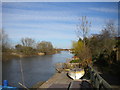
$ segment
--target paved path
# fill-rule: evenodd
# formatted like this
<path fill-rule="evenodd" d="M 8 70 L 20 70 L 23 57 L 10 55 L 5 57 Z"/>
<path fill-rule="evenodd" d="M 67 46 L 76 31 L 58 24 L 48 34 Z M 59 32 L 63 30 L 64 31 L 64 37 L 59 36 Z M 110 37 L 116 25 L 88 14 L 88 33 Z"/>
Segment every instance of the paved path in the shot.
<path fill-rule="evenodd" d="M 59 84 L 60 85 L 61 83 L 62 86 L 66 86 L 70 84 L 71 81 L 74 81 L 68 77 L 66 72 L 61 72 L 63 73 L 57 73 L 54 75 L 52 77 L 39 87 L 40 88 L 48 88 L 52 85 L 54 84 L 58 85 Z M 65 87 L 63 87 L 63 88 L 64 88 Z"/>
<path fill-rule="evenodd" d="M 81 87 L 79 83 L 78 86 L 78 87 L 74 85 L 71 84 L 73 83 L 77 83 L 75 82 L 80 83 L 81 83 L 81 82 L 85 80 L 86 81 L 89 83 L 89 80 L 83 79 L 77 80 L 73 80 L 69 77 L 67 76 L 67 72 L 64 72 L 64 71 L 60 73 L 55 73 L 52 77 L 39 87 L 40 88 L 62 88 L 66 89 L 64 88 L 68 89 L 69 87 L 74 88 L 76 87 L 77 88 Z M 84 84 L 85 86 L 87 85 L 85 84 Z M 89 86 L 88 84 L 87 86 Z M 85 82 L 83 82 L 83 83 L 84 83 Z M 72 86 L 71 87 L 71 85 L 72 85 Z M 82 84 L 82 86 L 83 86 L 83 85 Z"/>

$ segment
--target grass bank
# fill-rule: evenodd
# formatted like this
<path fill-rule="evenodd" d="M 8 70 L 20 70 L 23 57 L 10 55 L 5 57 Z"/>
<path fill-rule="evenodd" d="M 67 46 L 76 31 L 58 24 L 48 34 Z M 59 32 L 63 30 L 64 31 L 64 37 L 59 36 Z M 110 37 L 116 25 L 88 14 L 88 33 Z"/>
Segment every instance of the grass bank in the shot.
<path fill-rule="evenodd" d="M 54 54 L 59 53 L 58 51 L 54 51 L 52 52 L 44 54 L 46 53 L 38 53 L 26 54 L 15 52 L 2 52 L 2 61 L 7 61 L 11 60 L 15 58 L 26 57 L 38 56 L 45 55 L 50 55 Z"/>

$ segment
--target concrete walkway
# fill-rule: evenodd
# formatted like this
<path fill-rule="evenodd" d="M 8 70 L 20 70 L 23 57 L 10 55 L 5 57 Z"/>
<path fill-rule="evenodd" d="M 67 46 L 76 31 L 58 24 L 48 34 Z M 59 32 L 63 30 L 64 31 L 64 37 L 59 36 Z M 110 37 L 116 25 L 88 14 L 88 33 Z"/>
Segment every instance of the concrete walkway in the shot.
<path fill-rule="evenodd" d="M 90 87 L 90 83 L 88 86 L 88 84 L 90 81 L 85 79 L 73 80 L 67 75 L 67 72 L 64 72 L 64 71 L 60 73 L 56 73 L 49 79 L 38 88 L 62 88 L 66 89 L 71 88 L 80 88 L 80 86 L 82 89 L 80 82 L 81 84 L 82 82 L 82 86 L 87 87 L 87 88 Z M 88 82 L 88 83 L 85 83 L 85 81 Z M 78 84 L 75 84 L 76 83 Z"/>
<path fill-rule="evenodd" d="M 49 87 L 53 85 L 53 84 L 57 86 L 58 84 L 60 87 L 56 87 L 59 88 L 61 87 L 62 89 L 61 85 L 62 86 L 64 87 L 62 88 L 68 87 L 68 85 L 69 85 L 71 81 L 74 81 L 68 77 L 66 72 L 63 72 L 59 73 L 54 73 L 56 74 L 52 76 L 52 77 L 39 87 L 40 88 L 51 88 Z"/>

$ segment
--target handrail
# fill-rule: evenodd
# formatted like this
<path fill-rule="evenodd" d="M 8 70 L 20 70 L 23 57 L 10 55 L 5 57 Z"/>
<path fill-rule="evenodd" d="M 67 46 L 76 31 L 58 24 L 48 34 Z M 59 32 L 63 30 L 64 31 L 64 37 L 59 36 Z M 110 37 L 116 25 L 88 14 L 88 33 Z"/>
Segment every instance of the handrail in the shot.
<path fill-rule="evenodd" d="M 96 70 L 95 70 L 90 66 L 88 66 L 89 71 L 90 73 L 90 77 L 91 83 L 93 86 L 99 90 L 107 90 L 105 89 L 109 90 L 112 90 L 111 86 L 109 85 L 111 84 L 109 84 L 100 76 Z"/>
<path fill-rule="evenodd" d="M 95 69 L 92 68 L 92 66 L 88 66 L 88 70 L 90 74 L 90 79 L 91 83 L 93 86 L 94 87 L 98 89 L 99 90 L 112 90 L 112 89 L 111 85 L 104 80 L 98 73 Z M 76 65 L 78 63 L 70 64 L 72 63 L 67 63 L 69 66 L 69 64 L 72 65 Z M 62 68 L 65 68 L 65 66 L 63 62 L 62 64 Z"/>

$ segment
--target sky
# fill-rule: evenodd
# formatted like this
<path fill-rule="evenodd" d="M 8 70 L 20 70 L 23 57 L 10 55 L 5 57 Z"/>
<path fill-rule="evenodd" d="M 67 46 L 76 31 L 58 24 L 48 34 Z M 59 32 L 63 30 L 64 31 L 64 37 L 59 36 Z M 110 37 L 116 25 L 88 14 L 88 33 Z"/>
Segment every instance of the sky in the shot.
<path fill-rule="evenodd" d="M 78 40 L 76 33 L 77 28 L 76 25 L 79 24 L 79 18 L 83 17 L 81 16 L 86 16 L 88 21 L 92 22 L 91 23 L 91 25 L 89 35 L 101 33 L 99 32 L 104 28 L 105 22 L 107 22 L 109 20 L 114 20 L 116 25 L 118 21 L 118 3 L 114 2 L 95 2 L 97 3 L 91 2 L 3 2 L 2 5 L 2 26 L 5 31 L 8 35 L 10 40 L 11 40 L 14 45 L 20 43 L 20 39 L 23 38 L 27 37 L 32 38 L 37 42 L 44 41 L 50 41 L 56 49 L 57 48 L 71 48 L 72 44 L 72 41 L 74 41 Z"/>

